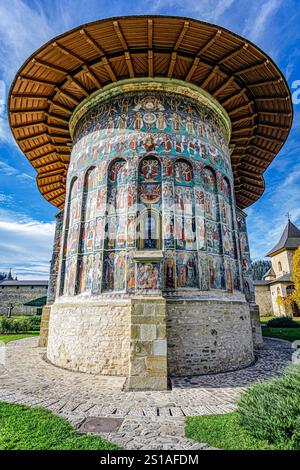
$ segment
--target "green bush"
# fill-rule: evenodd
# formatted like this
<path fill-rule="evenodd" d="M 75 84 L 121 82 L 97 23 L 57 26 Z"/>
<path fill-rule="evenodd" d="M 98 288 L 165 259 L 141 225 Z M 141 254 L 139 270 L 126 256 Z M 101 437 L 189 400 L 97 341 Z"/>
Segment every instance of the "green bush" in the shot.
<path fill-rule="evenodd" d="M 34 315 L 36 316 L 31 317 L 28 319 L 30 323 L 30 331 L 39 331 L 40 329 L 41 320 L 41 316 L 40 316 Z"/>
<path fill-rule="evenodd" d="M 300 328 L 300 326 L 299 322 L 293 321 L 292 317 L 280 317 L 276 318 L 272 318 L 274 319 L 268 321 L 267 323 L 267 327 L 274 328 Z"/>
<path fill-rule="evenodd" d="M 13 328 L 13 320 L 11 319 L 5 318 L 7 317 L 2 317 L 0 321 L 0 333 L 11 333 L 14 331 Z"/>
<path fill-rule="evenodd" d="M 0 321 L 0 334 L 19 333 L 26 333 L 30 331 L 39 331 L 40 327 L 40 321 L 41 321 L 40 317 L 34 316 L 35 317 L 24 318 L 18 319 L 2 317 Z"/>
<path fill-rule="evenodd" d="M 287 368 L 282 376 L 263 383 L 256 384 L 251 387 L 243 394 L 238 403 L 238 415 L 241 426 L 257 439 L 265 440 L 279 447 L 300 450 L 300 364 L 293 364 Z"/>

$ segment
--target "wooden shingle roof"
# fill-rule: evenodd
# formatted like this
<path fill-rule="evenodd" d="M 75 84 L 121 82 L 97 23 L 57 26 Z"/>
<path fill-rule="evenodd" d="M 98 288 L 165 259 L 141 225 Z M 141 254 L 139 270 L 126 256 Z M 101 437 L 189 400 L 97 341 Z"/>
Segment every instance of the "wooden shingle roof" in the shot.
<path fill-rule="evenodd" d="M 188 18 L 160 16 L 131 16 L 106 19 L 83 25 L 51 40 L 32 55 L 20 69 L 11 87 L 9 99 L 9 118 L 13 134 L 21 149 L 38 173 L 37 181 L 40 192 L 48 201 L 60 208 L 64 207 L 66 175 L 70 159 L 71 139 L 68 124 L 73 111 L 79 103 L 93 92 L 108 84 L 122 79 L 138 77 L 163 77 L 180 79 L 202 87 L 218 100 L 228 113 L 232 123 L 232 135 L 230 143 L 233 149 L 232 160 L 237 205 L 242 209 L 256 201 L 264 191 L 263 173 L 284 144 L 291 126 L 293 113 L 290 92 L 284 77 L 271 59 L 253 44 L 223 28 Z"/>

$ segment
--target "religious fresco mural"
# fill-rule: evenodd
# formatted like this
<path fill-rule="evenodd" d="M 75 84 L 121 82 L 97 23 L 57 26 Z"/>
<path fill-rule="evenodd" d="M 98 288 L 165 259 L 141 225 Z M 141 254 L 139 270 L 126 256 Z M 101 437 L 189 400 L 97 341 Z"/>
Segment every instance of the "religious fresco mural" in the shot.
<path fill-rule="evenodd" d="M 63 220 L 64 212 L 60 211 L 56 216 L 56 222 L 54 240 L 53 247 L 52 256 L 50 264 L 50 272 L 48 288 L 47 295 L 47 303 L 48 305 L 53 303 L 55 299 L 57 285 L 59 273 L 59 266 L 61 246 L 63 229 Z"/>
<path fill-rule="evenodd" d="M 137 279 L 136 283 L 137 287 L 137 291 L 142 292 L 140 291 L 146 292 L 151 291 L 159 291 L 161 288 L 161 267 L 160 263 L 156 262 L 137 262 Z"/>
<path fill-rule="evenodd" d="M 246 223 L 246 219 L 247 215 L 242 211 L 237 209 L 237 221 L 238 233 L 239 247 L 241 255 L 241 265 L 243 281 L 243 289 L 246 295 L 247 293 L 247 298 L 250 302 L 254 302 L 254 293 L 253 276 L 251 262 L 249 245 L 247 231 Z"/>
<path fill-rule="evenodd" d="M 64 234 L 64 255 L 61 273 L 64 294 L 71 295 L 89 292 L 96 295 L 102 293 L 128 293 L 185 290 L 225 289 L 229 291 L 240 287 L 240 280 L 237 243 L 241 245 L 241 251 L 247 252 L 247 241 L 237 228 L 231 189 L 233 179 L 226 135 L 221 123 L 212 111 L 187 97 L 159 92 L 131 92 L 98 104 L 83 116 L 77 125 L 68 176 L 69 181 L 76 178 L 76 184 L 70 186 L 68 209 L 69 222 Z M 163 250 L 163 261 L 137 262 L 133 254 L 140 250 Z"/>

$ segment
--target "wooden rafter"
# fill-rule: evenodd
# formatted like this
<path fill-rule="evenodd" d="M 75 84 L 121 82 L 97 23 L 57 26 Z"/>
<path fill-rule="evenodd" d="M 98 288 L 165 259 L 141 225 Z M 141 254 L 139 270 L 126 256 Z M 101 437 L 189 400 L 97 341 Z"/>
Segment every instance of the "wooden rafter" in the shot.
<path fill-rule="evenodd" d="M 118 21 L 113 21 L 113 25 L 118 38 L 124 50 L 125 61 L 128 69 L 129 75 L 132 78 L 136 77 L 135 76 L 134 69 L 131 58 L 130 52 L 129 52 L 127 43 L 123 33 L 120 28 L 119 23 Z"/>
<path fill-rule="evenodd" d="M 189 81 L 208 90 L 221 104 L 231 119 L 232 131 L 230 144 L 232 165 L 234 173 L 237 204 L 242 208 L 256 200 L 262 192 L 263 181 L 258 180 L 281 147 L 291 126 L 293 112 L 289 90 L 280 72 L 269 58 L 260 50 L 222 28 L 192 20 L 168 17 L 145 16 L 100 21 L 85 25 L 48 43 L 32 56 L 21 69 L 13 84 L 9 99 L 10 121 L 14 136 L 38 173 L 43 175 L 41 182 L 46 199 L 61 207 L 63 207 L 66 175 L 70 159 L 70 145 L 69 120 L 75 108 L 96 89 L 124 78 L 123 68 L 124 60 L 130 77 L 134 77 L 137 72 L 132 65 L 136 63 L 142 65 L 146 57 L 146 67 L 139 69 L 139 77 L 160 77 L 162 64 L 166 64 L 165 78 L 172 78 L 176 72 L 176 79 Z M 251 171 L 261 187 L 251 186 L 247 174 L 251 178 Z M 177 35 L 172 34 L 168 40 L 168 31 L 178 31 Z M 139 41 L 134 40 L 139 30 Z M 193 46 L 198 43 L 202 45 L 197 49 Z"/>

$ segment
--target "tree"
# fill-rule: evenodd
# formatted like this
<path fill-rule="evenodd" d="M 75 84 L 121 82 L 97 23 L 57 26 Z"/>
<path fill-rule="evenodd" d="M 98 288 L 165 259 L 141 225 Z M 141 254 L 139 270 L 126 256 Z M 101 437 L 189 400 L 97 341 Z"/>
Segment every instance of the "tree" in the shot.
<path fill-rule="evenodd" d="M 298 247 L 293 257 L 292 278 L 292 280 L 294 284 L 294 289 L 293 293 L 289 296 L 297 305 L 299 308 L 300 306 L 300 247 Z"/>
<path fill-rule="evenodd" d="M 7 274 L 3 272 L 0 272 L 0 282 L 5 280 L 7 278 Z"/>
<path fill-rule="evenodd" d="M 259 261 L 252 262 L 252 266 L 253 278 L 255 280 L 261 280 L 266 272 L 271 268 L 271 262 L 267 260 L 257 260 Z"/>

